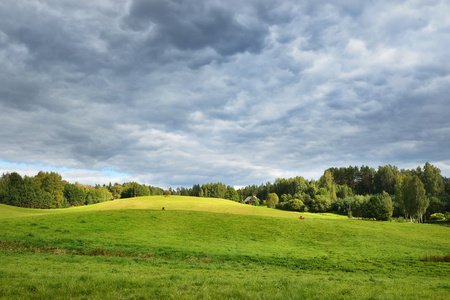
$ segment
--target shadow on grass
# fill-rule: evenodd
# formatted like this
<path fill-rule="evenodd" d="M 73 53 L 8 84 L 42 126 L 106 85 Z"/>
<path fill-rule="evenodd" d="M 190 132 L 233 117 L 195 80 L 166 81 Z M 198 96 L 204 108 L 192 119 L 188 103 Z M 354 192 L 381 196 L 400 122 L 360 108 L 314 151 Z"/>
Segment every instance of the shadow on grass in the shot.
<path fill-rule="evenodd" d="M 450 262 L 450 253 L 448 253 L 444 255 L 428 255 L 423 258 L 424 261 L 435 262 Z"/>

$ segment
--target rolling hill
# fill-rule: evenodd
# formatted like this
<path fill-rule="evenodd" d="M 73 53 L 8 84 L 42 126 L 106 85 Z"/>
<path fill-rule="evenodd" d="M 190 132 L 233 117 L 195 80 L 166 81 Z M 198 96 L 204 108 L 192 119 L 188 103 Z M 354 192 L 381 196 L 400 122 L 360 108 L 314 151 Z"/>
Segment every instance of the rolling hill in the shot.
<path fill-rule="evenodd" d="M 0 298 L 67 298 L 133 298 L 189 299 L 194 298 L 261 298 L 265 299 L 332 298 L 384 299 L 393 298 L 422 298 L 447 299 L 450 291 L 450 263 L 430 262 L 423 259 L 426 255 L 443 255 L 450 252 L 450 228 L 438 225 L 366 221 L 330 214 L 316 214 L 302 213 L 305 219 L 299 220 L 300 213 L 249 206 L 221 199 L 174 196 L 170 197 L 154 196 L 111 201 L 89 206 L 52 210 L 34 210 L 0 205 Z"/>

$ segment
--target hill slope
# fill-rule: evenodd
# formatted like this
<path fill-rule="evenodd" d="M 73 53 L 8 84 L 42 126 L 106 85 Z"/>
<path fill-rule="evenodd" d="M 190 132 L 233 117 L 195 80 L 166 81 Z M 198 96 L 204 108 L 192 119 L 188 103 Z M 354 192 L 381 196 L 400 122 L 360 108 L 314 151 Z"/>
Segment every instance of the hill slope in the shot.
<path fill-rule="evenodd" d="M 449 264 L 426 262 L 420 258 L 428 254 L 446 254 L 450 248 L 450 228 L 433 225 L 364 221 L 333 215 L 304 214 L 305 220 L 298 219 L 299 214 L 260 207 L 252 207 L 225 200 L 182 197 L 144 197 L 103 203 L 91 206 L 57 210 L 30 210 L 0 206 L 0 250 L 4 258 L 0 270 L 0 295 L 10 297 L 22 293 L 34 297 L 52 296 L 47 283 L 59 283 L 55 290 L 60 297 L 70 292 L 75 297 L 111 295 L 125 295 L 132 290 L 133 297 L 145 297 L 159 295 L 163 298 L 220 297 L 251 298 L 265 296 L 272 298 L 297 298 L 303 296 L 366 298 L 373 297 L 424 297 L 432 295 L 438 299 L 446 299 L 450 282 L 447 276 L 450 271 Z M 85 281 L 96 282 L 96 287 L 90 286 Z M 30 277 L 33 288 L 21 288 L 30 284 Z M 15 278 L 13 285 L 5 284 Z M 117 282 L 127 282 L 125 287 Z"/>

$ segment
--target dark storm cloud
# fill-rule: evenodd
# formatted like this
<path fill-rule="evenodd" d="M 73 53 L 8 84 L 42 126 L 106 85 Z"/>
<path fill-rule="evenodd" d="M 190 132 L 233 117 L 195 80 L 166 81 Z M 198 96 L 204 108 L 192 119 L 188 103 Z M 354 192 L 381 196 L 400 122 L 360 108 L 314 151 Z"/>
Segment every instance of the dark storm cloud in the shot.
<path fill-rule="evenodd" d="M 88 37 L 89 33 L 83 32 L 86 20 L 81 17 L 70 15 L 63 15 L 67 13 L 66 8 L 57 7 L 48 2 L 16 1 L 6 1 L 2 3 L 2 17 L 0 23 L 3 32 L 8 38 L 8 44 L 20 46 L 25 48 L 27 52 L 26 62 L 29 67 L 41 72 L 49 72 L 57 66 L 62 67 L 73 72 L 82 69 L 88 69 L 102 63 L 101 58 L 91 43 Z M 14 15 L 14 19 L 10 18 Z M 89 56 L 89 60 L 85 59 Z"/>
<path fill-rule="evenodd" d="M 450 176 L 450 161 L 448 154 L 450 136 L 449 111 L 450 63 L 447 58 L 450 42 L 449 4 L 443 1 L 422 2 L 390 1 L 302 1 L 227 1 L 151 1 L 135 0 L 127 2 L 101 1 L 20 1 L 0 1 L 0 96 L 2 128 L 0 132 L 0 166 L 5 170 L 57 169 L 76 181 L 93 183 L 104 174 L 103 182 L 134 180 L 163 187 L 217 181 L 235 185 L 257 184 L 280 177 L 300 175 L 317 178 L 329 166 L 394 164 L 403 167 L 415 167 L 429 161 L 440 167 L 446 176 Z"/>
<path fill-rule="evenodd" d="M 245 51 L 260 52 L 264 45 L 264 39 L 268 32 L 267 25 L 251 19 L 246 16 L 240 22 L 237 18 L 240 11 L 232 11 L 236 9 L 245 9 L 247 5 L 243 4 L 238 7 L 227 6 L 211 1 L 156 1 L 134 0 L 131 5 L 129 13 L 124 19 L 125 23 L 132 29 L 136 31 L 149 31 L 149 43 L 165 46 L 166 45 L 173 46 L 180 50 L 197 50 L 209 47 L 225 56 Z"/>

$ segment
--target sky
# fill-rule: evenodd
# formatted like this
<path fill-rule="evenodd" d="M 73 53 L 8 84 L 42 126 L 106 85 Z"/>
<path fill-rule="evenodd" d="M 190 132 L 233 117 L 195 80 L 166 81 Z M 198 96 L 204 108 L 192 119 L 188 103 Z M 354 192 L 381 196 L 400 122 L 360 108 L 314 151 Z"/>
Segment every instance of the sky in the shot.
<path fill-rule="evenodd" d="M 428 162 L 440 168 L 443 176 L 450 176 L 450 0 L 377 1 L 344 0 L 338 1 L 304 0 L 219 1 L 173 0 L 148 1 L 76 0 L 2 0 L 0 7 L 0 173 L 12 172 L 32 176 L 40 170 L 58 172 L 66 181 L 87 184 L 121 183 L 133 181 L 164 188 L 216 182 L 234 186 L 257 185 L 280 178 L 302 176 L 306 179 L 318 179 L 327 168 L 367 165 L 374 168 L 388 164 L 409 170 Z"/>

